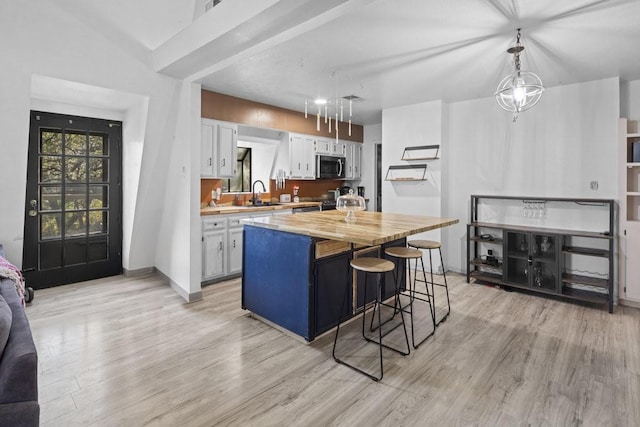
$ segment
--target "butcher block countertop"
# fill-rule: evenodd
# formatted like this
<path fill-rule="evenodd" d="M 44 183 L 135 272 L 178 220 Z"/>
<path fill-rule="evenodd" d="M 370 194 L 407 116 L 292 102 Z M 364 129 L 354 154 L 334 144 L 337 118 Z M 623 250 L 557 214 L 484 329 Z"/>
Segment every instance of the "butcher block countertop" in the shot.
<path fill-rule="evenodd" d="M 232 205 L 213 207 L 209 207 L 201 208 L 200 215 L 207 215 L 230 214 L 243 213 L 247 213 L 259 211 L 282 210 L 304 207 L 308 207 L 321 206 L 321 202 L 294 202 L 290 203 L 286 203 L 270 205 L 256 206 L 247 205 L 243 206 L 236 206 Z"/>
<path fill-rule="evenodd" d="M 356 212 L 356 222 L 350 223 L 345 222 L 346 212 L 332 210 L 320 212 L 308 212 L 292 215 L 282 215 L 241 220 L 244 224 L 259 227 L 321 238 L 373 246 L 399 239 L 414 234 L 444 227 L 458 223 L 459 219 L 448 219 L 444 218 L 364 211 Z"/>

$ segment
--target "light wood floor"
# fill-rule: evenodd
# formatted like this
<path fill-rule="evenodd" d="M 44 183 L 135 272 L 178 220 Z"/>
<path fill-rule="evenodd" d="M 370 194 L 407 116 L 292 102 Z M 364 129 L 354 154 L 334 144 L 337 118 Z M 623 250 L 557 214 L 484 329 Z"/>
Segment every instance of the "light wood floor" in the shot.
<path fill-rule="evenodd" d="M 118 277 L 37 291 L 35 300 L 27 309 L 39 355 L 39 384 L 42 426 L 126 426 L 295 425 L 306 426 L 333 425 L 479 425 L 483 426 L 544 425 L 640 426 L 640 310 L 617 306 L 612 316 L 603 308 L 592 308 L 464 282 L 462 276 L 450 274 L 452 313 L 429 341 L 405 358 L 385 351 L 385 373 L 382 383 L 376 383 L 331 359 L 332 333 L 307 346 L 252 318 L 240 308 L 240 281 L 234 280 L 203 288 L 204 301 L 187 304 L 156 277 L 137 279 Z M 345 328 L 344 346 L 359 342 L 356 323 Z M 375 366 L 374 357 L 355 357 L 350 360 Z"/>

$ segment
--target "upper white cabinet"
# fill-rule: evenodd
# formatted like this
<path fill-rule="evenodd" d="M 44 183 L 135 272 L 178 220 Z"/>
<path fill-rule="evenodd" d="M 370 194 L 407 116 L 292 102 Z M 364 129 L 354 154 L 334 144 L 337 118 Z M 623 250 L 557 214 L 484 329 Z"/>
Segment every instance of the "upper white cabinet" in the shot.
<path fill-rule="evenodd" d="M 346 170 L 345 179 L 350 180 L 361 179 L 362 175 L 361 167 L 362 159 L 362 144 L 355 142 L 344 142 L 346 153 Z"/>
<path fill-rule="evenodd" d="M 290 164 L 289 177 L 291 179 L 315 179 L 315 163 L 314 140 L 308 135 L 290 134 L 289 151 L 289 160 Z"/>
<path fill-rule="evenodd" d="M 330 146 L 330 154 L 334 156 L 343 157 L 347 156 L 346 155 L 346 143 L 342 141 L 338 140 L 339 141 L 333 140 L 332 139 Z"/>
<path fill-rule="evenodd" d="M 235 124 L 207 119 L 202 119 L 201 128 L 201 176 L 212 178 L 230 178 L 234 176 L 236 172 L 237 148 L 237 125 Z"/>
<path fill-rule="evenodd" d="M 331 152 L 331 139 L 317 138 L 314 142 L 314 150 L 315 154 L 320 155 L 329 155 Z"/>

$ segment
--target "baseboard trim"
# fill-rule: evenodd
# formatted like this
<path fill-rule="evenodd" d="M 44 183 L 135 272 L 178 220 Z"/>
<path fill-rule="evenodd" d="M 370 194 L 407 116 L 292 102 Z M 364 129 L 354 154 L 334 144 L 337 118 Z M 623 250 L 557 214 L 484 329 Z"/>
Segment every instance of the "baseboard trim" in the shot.
<path fill-rule="evenodd" d="M 194 293 L 189 293 L 172 280 L 165 274 L 160 270 L 156 268 L 157 272 L 170 287 L 188 303 L 196 302 L 203 299 L 202 290 Z"/>
<path fill-rule="evenodd" d="M 153 267 L 145 267 L 147 268 L 143 268 L 132 270 L 130 270 L 123 268 L 123 275 L 127 278 L 137 278 L 151 275 L 155 273 L 157 268 Z"/>
<path fill-rule="evenodd" d="M 620 298 L 618 302 L 621 306 L 622 305 L 635 308 L 640 308 L 640 302 L 631 300 L 624 299 Z"/>

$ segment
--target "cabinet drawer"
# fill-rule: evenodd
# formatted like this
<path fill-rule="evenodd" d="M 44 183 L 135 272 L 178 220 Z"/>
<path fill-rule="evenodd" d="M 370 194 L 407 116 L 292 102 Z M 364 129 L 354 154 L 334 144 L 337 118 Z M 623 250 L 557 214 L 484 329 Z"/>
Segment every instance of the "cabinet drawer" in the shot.
<path fill-rule="evenodd" d="M 202 223 L 202 231 L 210 231 L 215 230 L 222 229 L 226 228 L 227 220 L 225 219 L 204 219 Z"/>
<path fill-rule="evenodd" d="M 243 218 L 238 217 L 236 218 L 229 218 L 228 221 L 228 227 L 231 228 L 235 228 L 242 227 L 243 224 L 242 224 L 241 220 L 246 218 L 248 217 L 241 217 Z"/>
<path fill-rule="evenodd" d="M 318 259 L 338 254 L 347 251 L 351 250 L 351 243 L 339 241 L 329 240 L 318 242 L 315 245 L 315 258 Z"/>

